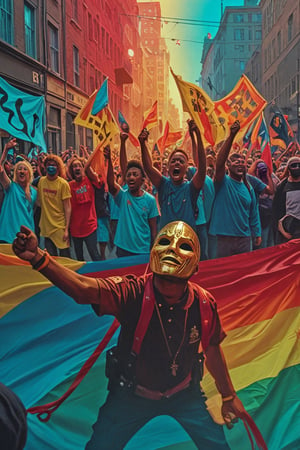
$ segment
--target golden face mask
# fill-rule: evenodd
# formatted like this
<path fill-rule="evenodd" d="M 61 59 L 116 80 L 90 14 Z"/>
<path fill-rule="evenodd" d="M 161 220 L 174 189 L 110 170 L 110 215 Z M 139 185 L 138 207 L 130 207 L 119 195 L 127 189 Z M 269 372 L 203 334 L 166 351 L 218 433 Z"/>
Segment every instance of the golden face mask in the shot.
<path fill-rule="evenodd" d="M 197 270 L 198 264 L 200 257 L 200 246 L 198 238 L 193 229 L 187 224 L 181 221 L 175 221 L 166 225 L 158 234 L 153 245 L 150 256 L 150 267 L 153 272 L 160 275 L 167 275 L 183 279 L 189 279 Z"/>

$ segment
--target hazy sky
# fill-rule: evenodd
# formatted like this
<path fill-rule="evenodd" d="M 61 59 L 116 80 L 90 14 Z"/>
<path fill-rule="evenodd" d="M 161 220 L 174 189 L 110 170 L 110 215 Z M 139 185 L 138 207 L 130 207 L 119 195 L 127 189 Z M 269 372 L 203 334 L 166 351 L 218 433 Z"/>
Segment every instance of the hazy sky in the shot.
<path fill-rule="evenodd" d="M 166 38 L 166 42 L 170 50 L 171 60 L 171 66 L 175 72 L 182 76 L 183 79 L 194 83 L 199 77 L 201 66 L 200 62 L 202 53 L 202 43 L 209 32 L 213 38 L 217 31 L 221 16 L 221 0 L 161 0 L 161 14 L 164 16 L 181 19 L 187 19 L 188 21 L 203 21 L 203 24 L 189 24 L 173 23 L 173 19 L 170 23 L 163 23 L 162 36 Z M 227 6 L 236 6 L 245 4 L 243 0 L 223 0 L 223 10 Z M 180 41 L 180 45 L 175 44 L 178 38 Z"/>
<path fill-rule="evenodd" d="M 162 17 L 170 18 L 170 20 L 163 20 L 161 34 L 166 40 L 170 53 L 170 63 L 173 71 L 187 81 L 197 84 L 195 81 L 199 79 L 201 68 L 202 45 L 205 37 L 209 32 L 213 38 L 217 32 L 221 16 L 221 0 L 160 0 Z M 223 10 L 228 6 L 239 6 L 244 4 L 244 0 L 223 0 Z M 176 104 L 179 98 L 175 84 L 172 78 L 170 84 L 171 95 L 173 96 Z M 176 19 L 185 20 L 190 24 L 182 24 L 179 20 L 176 24 Z M 201 24 L 192 24 L 192 21 L 201 21 Z M 180 45 L 176 44 L 177 39 L 180 41 Z"/>
<path fill-rule="evenodd" d="M 162 25 L 161 34 L 165 39 L 170 52 L 170 64 L 175 74 L 180 75 L 183 80 L 198 84 L 196 80 L 200 78 L 202 49 L 204 38 L 209 33 L 214 37 L 217 32 L 221 17 L 221 0 L 160 0 L 162 21 Z M 178 91 L 172 76 L 170 78 L 170 92 L 176 104 L 181 108 L 181 102 Z M 223 10 L 228 6 L 242 6 L 245 0 L 223 0 Z M 189 24 L 181 24 L 182 20 L 186 20 Z M 193 21 L 201 21 L 201 24 L 197 23 L 192 24 Z M 180 41 L 180 45 L 176 44 L 177 39 Z M 163 18 L 169 18 L 169 21 Z"/>

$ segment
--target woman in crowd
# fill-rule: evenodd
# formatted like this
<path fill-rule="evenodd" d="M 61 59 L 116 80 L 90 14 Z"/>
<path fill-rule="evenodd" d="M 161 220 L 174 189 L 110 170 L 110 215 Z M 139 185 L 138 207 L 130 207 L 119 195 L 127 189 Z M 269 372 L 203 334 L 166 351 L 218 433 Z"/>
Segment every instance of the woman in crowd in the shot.
<path fill-rule="evenodd" d="M 2 185 L 5 193 L 0 216 L 0 242 L 12 243 L 14 239 L 15 234 L 21 225 L 25 225 L 29 228 L 34 231 L 34 207 L 37 197 L 37 192 L 35 188 L 31 186 L 33 178 L 33 171 L 29 162 L 25 160 L 20 160 L 15 164 L 13 174 L 13 181 L 9 178 L 4 167 L 6 157 L 9 149 L 15 147 L 16 143 L 15 137 L 7 143 L 4 148 L 0 163 L 0 182 Z"/>

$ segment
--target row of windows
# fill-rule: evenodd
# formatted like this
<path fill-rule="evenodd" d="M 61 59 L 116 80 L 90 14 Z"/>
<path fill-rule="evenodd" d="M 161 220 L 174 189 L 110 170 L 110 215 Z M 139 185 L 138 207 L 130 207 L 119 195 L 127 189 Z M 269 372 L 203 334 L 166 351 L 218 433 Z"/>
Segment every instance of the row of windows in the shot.
<path fill-rule="evenodd" d="M 274 99 L 278 94 L 278 79 L 276 74 L 274 74 L 265 82 L 264 87 L 265 91 L 265 95 L 268 100 Z M 297 75 L 295 75 L 289 82 L 285 87 L 280 94 L 284 96 L 286 100 L 286 102 L 285 103 L 290 101 L 291 97 L 297 93 Z"/>
<path fill-rule="evenodd" d="M 255 40 L 261 40 L 262 34 L 261 29 L 257 29 L 253 30 L 254 29 L 248 28 L 250 29 L 244 28 L 240 29 L 234 29 L 233 31 L 234 37 L 234 41 Z"/>
<path fill-rule="evenodd" d="M 267 34 L 273 27 L 282 13 L 284 9 L 287 0 L 269 0 L 269 2 L 266 6 L 263 12 L 263 24 L 264 30 L 265 30 Z"/>
<path fill-rule="evenodd" d="M 98 48 L 102 50 L 105 55 L 119 62 L 120 62 L 121 54 L 120 48 L 114 43 L 112 38 L 108 32 L 102 27 L 101 28 L 98 22 L 95 18 L 93 19 L 92 15 L 88 12 L 87 19 L 87 24 L 86 28 L 88 31 L 88 39 L 98 44 Z"/>
<path fill-rule="evenodd" d="M 37 26 L 36 9 L 28 3 L 24 1 L 24 26 L 25 48 L 25 52 L 33 58 L 37 59 Z M 13 17 L 12 0 L 1 0 L 0 5 L 0 38 L 12 45 L 14 44 L 13 39 Z M 59 56 L 60 52 L 59 43 L 59 29 L 49 22 L 48 27 L 49 51 L 49 66 L 52 71 L 60 74 L 60 60 Z M 121 53 L 120 49 L 113 41 L 106 30 L 102 26 L 101 31 L 101 36 L 102 48 L 105 54 L 110 57 L 114 56 L 114 59 L 120 63 L 121 57 Z M 80 87 L 80 65 L 78 48 L 73 46 L 73 80 L 75 85 Z M 87 28 L 92 32 L 93 39 L 95 36 L 92 29 L 96 30 L 96 38 L 99 43 L 100 41 L 99 29 L 91 27 Z M 72 3 L 73 7 L 73 13 L 76 14 L 78 5 L 76 1 Z M 92 16 L 89 14 L 89 18 Z"/>
<path fill-rule="evenodd" d="M 276 38 L 273 38 L 271 42 L 268 46 L 264 51 L 264 69 L 267 70 L 268 68 L 276 59 L 281 53 L 284 45 L 282 32 L 280 29 L 277 34 Z M 291 14 L 288 19 L 287 36 L 287 44 L 290 42 L 293 36 L 293 14 Z"/>
<path fill-rule="evenodd" d="M 261 13 L 236 13 L 238 14 L 233 14 L 233 22 L 238 23 L 242 23 L 247 22 L 251 23 L 252 22 L 261 22 Z"/>

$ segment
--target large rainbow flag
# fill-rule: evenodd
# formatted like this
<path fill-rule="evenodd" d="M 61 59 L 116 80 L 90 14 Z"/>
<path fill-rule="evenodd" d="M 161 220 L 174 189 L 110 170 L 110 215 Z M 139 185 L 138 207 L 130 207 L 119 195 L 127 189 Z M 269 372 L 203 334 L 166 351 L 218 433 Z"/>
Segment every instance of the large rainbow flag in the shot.
<path fill-rule="evenodd" d="M 235 387 L 248 412 L 252 415 L 270 450 L 296 450 L 300 448 L 300 239 L 286 244 L 233 257 L 200 262 L 198 274 L 193 279 L 212 292 L 217 300 L 220 315 L 227 334 L 223 347 Z M 0 246 L 0 326 L 0 380 L 16 392 L 27 408 L 56 400 L 66 391 L 83 364 L 94 350 L 113 321 L 111 317 L 97 317 L 90 306 L 78 305 L 29 266 L 11 254 L 10 246 Z M 47 423 L 40 422 L 35 415 L 28 414 L 29 433 L 26 450 L 83 450 L 92 432 L 91 427 L 106 396 L 106 381 L 104 373 L 104 355 L 101 356 L 80 385 L 52 416 Z M 163 416 L 150 422 L 126 445 L 126 450 L 180 449 L 185 450 L 196 448 L 188 436 L 173 419 Z M 103 276 L 130 273 L 143 274 L 147 257 L 131 257 L 95 263 L 86 263 L 60 258 L 61 263 L 89 276 Z M 243 423 L 238 423 L 231 431 L 225 430 L 230 447 L 235 450 L 246 450 L 251 448 Z M 202 383 L 208 398 L 208 407 L 215 419 L 220 420 L 219 408 L 220 399 L 210 375 L 206 374 Z M 117 339 L 115 335 L 109 345 L 113 345 Z"/>

